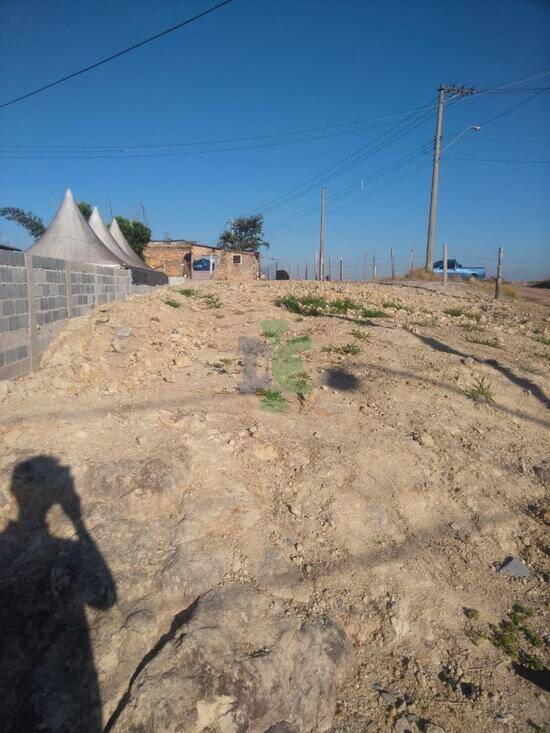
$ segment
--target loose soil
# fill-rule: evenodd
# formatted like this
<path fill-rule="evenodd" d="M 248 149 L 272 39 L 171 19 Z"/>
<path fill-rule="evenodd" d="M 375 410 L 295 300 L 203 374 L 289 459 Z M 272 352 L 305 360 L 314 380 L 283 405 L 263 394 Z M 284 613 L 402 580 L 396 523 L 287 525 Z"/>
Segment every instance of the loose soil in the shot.
<path fill-rule="evenodd" d="M 71 469 L 86 524 L 117 581 L 120 610 L 96 611 L 89 617 L 105 720 L 111 716 L 139 660 L 170 625 L 173 614 L 191 599 L 230 584 L 251 584 L 303 620 L 331 619 L 349 638 L 354 661 L 339 684 L 330 731 L 528 731 L 542 730 L 548 716 L 543 689 L 515 672 L 516 659 L 491 642 L 490 624 L 499 624 L 516 603 L 531 610 L 529 626 L 541 639 L 535 647 L 522 638 L 522 649 L 549 667 L 545 596 L 550 566 L 547 546 L 549 459 L 550 310 L 542 304 L 493 299 L 466 284 L 451 284 L 445 294 L 439 284 L 257 283 L 203 283 L 187 296 L 170 287 L 103 306 L 71 322 L 46 353 L 39 371 L 16 382 L 0 404 L 0 531 L 18 514 L 9 488 L 15 464 L 38 454 L 53 456 Z M 287 412 L 265 410 L 259 395 L 242 393 L 244 357 L 239 338 L 262 337 L 262 320 L 285 319 L 289 337 L 310 336 L 312 347 L 301 355 L 313 388 L 310 395 L 286 394 Z M 185 487 L 174 501 L 144 491 L 115 495 L 105 490 L 104 467 L 128 477 L 135 462 L 162 460 L 167 473 L 184 456 L 188 470 Z M 370 319 L 353 309 L 332 315 L 300 316 L 274 304 L 288 294 L 321 296 L 330 301 L 346 297 L 386 316 Z M 131 636 L 130 612 L 139 598 L 154 595 L 157 611 Z M 520 557 L 531 571 L 523 580 L 498 572 L 508 556 Z M 194 543 L 183 578 L 175 575 L 173 553 L 187 541 Z M 109 523 L 123 516 L 126 524 L 140 520 L 139 536 L 109 533 Z M 52 531 L 72 533 L 56 507 L 51 512 Z M 474 400 L 469 391 L 482 384 L 489 389 L 489 401 Z M 357 343 L 360 353 L 338 354 L 338 346 Z M 212 719 L 202 730 L 232 731 Z M 152 544 L 145 559 L 139 552 L 149 537 Z M 369 340 L 349 335 L 360 328 Z"/>

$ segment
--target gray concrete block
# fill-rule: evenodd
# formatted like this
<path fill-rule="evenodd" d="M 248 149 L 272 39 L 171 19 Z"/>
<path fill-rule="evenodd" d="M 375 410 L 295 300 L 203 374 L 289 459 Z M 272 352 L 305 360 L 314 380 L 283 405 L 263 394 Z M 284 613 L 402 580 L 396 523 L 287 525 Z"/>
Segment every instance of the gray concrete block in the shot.
<path fill-rule="evenodd" d="M 12 316 L 15 312 L 15 300 L 6 300 L 2 302 L 2 308 L 1 313 L 5 316 Z"/>
<path fill-rule="evenodd" d="M 0 265 L 25 266 L 24 253 L 20 252 L 15 252 L 4 250 L 0 250 Z"/>

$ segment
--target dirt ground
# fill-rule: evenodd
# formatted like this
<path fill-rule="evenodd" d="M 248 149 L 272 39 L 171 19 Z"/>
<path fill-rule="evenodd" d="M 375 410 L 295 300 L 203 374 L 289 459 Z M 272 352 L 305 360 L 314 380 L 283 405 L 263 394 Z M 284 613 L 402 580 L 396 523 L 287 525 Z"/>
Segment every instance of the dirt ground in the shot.
<path fill-rule="evenodd" d="M 71 468 L 89 529 L 114 573 L 121 598 L 139 596 L 131 569 L 133 549 L 108 533 L 109 511 L 141 516 L 140 497 L 110 499 L 99 477 L 103 464 L 122 466 L 140 456 L 172 463 L 187 455 L 191 479 L 185 494 L 143 517 L 142 535 L 155 535 L 159 552 L 169 553 L 180 528 L 195 544 L 184 596 L 194 597 L 227 584 L 249 583 L 282 602 L 303 620 L 329 618 L 346 633 L 354 658 L 337 690 L 330 732 L 417 731 L 456 733 L 467 731 L 542 731 L 548 718 L 547 695 L 539 684 L 549 658 L 547 627 L 549 443 L 550 310 L 545 305 L 517 300 L 495 302 L 477 288 L 452 283 L 445 294 L 438 284 L 261 283 L 208 283 L 185 295 L 168 288 L 107 305 L 69 323 L 44 358 L 41 370 L 5 388 L 0 406 L 1 523 L 14 519 L 16 509 L 9 496 L 9 477 L 16 462 L 36 454 L 52 455 Z M 246 360 L 239 338 L 255 336 L 265 342 L 263 320 L 286 320 L 289 337 L 311 337 L 311 348 L 301 354 L 312 391 L 302 396 L 285 392 L 287 411 L 267 410 L 260 395 L 240 392 Z M 146 636 L 125 637 L 123 622 L 109 633 L 120 634 L 120 643 L 96 641 L 96 665 L 107 718 L 116 706 L 115 670 L 123 667 L 125 654 L 139 660 L 147 650 Z M 289 294 L 321 296 L 330 302 L 344 298 L 385 315 L 370 317 L 353 308 L 328 315 L 298 315 L 274 303 Z M 156 618 L 156 635 L 177 606 L 177 582 L 165 580 L 155 590 L 168 615 Z M 530 576 L 517 578 L 498 571 L 509 556 L 522 558 Z M 500 627 L 516 603 L 521 606 L 515 627 Z M 202 730 L 225 731 L 213 718 Z M 129 555 L 123 570 L 119 556 Z M 511 654 L 504 649 L 513 635 Z M 146 562 L 141 583 L 148 582 Z"/>

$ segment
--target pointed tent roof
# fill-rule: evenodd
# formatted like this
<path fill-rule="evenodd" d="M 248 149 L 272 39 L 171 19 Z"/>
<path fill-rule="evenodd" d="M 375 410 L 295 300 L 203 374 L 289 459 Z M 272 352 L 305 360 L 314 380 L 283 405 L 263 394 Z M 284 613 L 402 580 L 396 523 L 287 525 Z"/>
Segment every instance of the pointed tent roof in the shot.
<path fill-rule="evenodd" d="M 109 228 L 110 234 L 124 252 L 132 258 L 136 266 L 139 266 L 143 268 L 147 268 L 147 265 L 131 247 L 122 232 L 116 218 L 113 219 Z"/>
<path fill-rule="evenodd" d="M 129 266 L 137 266 L 144 267 L 142 262 L 138 266 L 133 258 L 124 252 L 110 233 L 102 219 L 97 206 L 95 206 L 89 220 L 89 225 L 94 232 L 108 249 L 119 259 Z"/>
<path fill-rule="evenodd" d="M 74 200 L 71 190 L 67 189 L 64 199 L 46 231 L 42 236 L 30 249 L 33 254 L 83 263 L 113 266 L 119 266 L 123 263 L 114 253 L 110 251 L 96 235 L 85 220 Z"/>

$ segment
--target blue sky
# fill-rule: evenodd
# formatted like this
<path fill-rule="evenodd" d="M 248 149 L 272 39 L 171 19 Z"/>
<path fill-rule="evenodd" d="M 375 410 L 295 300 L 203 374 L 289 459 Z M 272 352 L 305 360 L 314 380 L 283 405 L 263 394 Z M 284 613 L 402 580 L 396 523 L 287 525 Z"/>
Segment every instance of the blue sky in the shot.
<path fill-rule="evenodd" d="M 236 0 L 227 7 L 134 52 L 36 96 L 0 110 L 0 203 L 31 210 L 49 222 L 68 186 L 78 198 L 97 205 L 108 220 L 110 198 L 114 213 L 136 217 L 143 202 L 154 236 L 215 241 L 229 219 L 259 209 L 370 143 L 376 136 L 395 134 L 396 139 L 348 170 L 327 181 L 327 256 L 344 258 L 347 276 L 358 275 L 365 251 L 375 254 L 383 272 L 392 246 L 400 269 L 404 267 L 411 247 L 419 264 L 425 248 L 431 170 L 429 152 L 435 124 L 435 109 L 421 122 L 420 113 L 296 135 L 222 144 L 207 141 L 263 136 L 353 122 L 414 110 L 434 102 L 439 83 L 472 84 L 484 90 L 550 70 L 550 4 L 545 0 L 414 0 L 278 0 Z M 499 243 L 504 245 L 508 276 L 531 277 L 550 273 L 550 166 L 537 161 L 550 161 L 550 93 L 544 93 L 456 142 L 442 160 L 437 242 L 448 241 L 450 254 L 467 263 L 493 265 Z M 208 7 L 213 0 L 116 0 L 57 0 L 4 0 L 0 5 L 1 102 L 111 54 Z M 318 183 L 309 192 L 265 213 L 266 237 L 272 242 L 269 255 L 288 265 L 311 261 L 318 242 Z M 444 123 L 446 142 L 469 125 L 480 124 L 550 84 L 549 75 L 523 85 L 534 92 L 487 94 L 448 105 Z M 23 229 L 0 219 L 0 235 L 24 248 L 31 242 Z M 371 175 L 424 145 L 428 152 L 369 181 Z M 192 146 L 130 149 L 126 147 L 188 143 Z M 332 202 L 330 196 L 350 186 L 343 199 Z M 248 150 L 214 150 L 255 145 Z M 389 128 L 401 121 L 403 130 Z"/>

